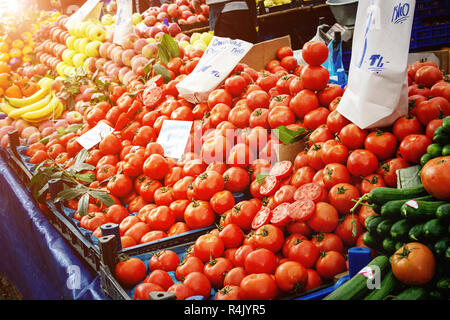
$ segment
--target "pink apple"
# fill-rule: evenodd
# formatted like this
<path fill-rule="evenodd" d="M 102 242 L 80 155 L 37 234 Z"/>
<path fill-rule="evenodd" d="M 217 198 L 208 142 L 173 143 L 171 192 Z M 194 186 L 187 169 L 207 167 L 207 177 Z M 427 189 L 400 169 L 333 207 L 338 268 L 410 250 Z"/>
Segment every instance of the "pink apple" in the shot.
<path fill-rule="evenodd" d="M 100 58 L 95 61 L 95 68 L 101 71 L 103 70 L 105 64 L 108 60 L 105 58 Z"/>
<path fill-rule="evenodd" d="M 139 39 L 135 42 L 134 46 L 134 50 L 136 53 L 140 53 L 142 52 L 142 48 L 147 44 L 148 44 L 148 41 L 145 39 Z"/>
<path fill-rule="evenodd" d="M 47 121 L 44 121 L 40 124 L 38 128 L 41 133 L 45 128 L 50 127 L 54 127 L 54 123 L 50 120 L 45 120 Z"/>
<path fill-rule="evenodd" d="M 198 21 L 201 22 L 207 21 L 207 19 L 203 14 L 199 14 L 197 17 Z"/>
<path fill-rule="evenodd" d="M 185 19 L 182 18 L 177 20 L 179 25 L 186 25 L 187 23 Z"/>
<path fill-rule="evenodd" d="M 0 122 L 0 127 L 8 126 L 11 125 L 11 124 L 13 120 L 14 119 L 12 119 L 8 117 L 1 119 Z"/>
<path fill-rule="evenodd" d="M 170 36 L 174 37 L 181 32 L 181 29 L 177 23 L 170 23 L 168 28 L 168 32 Z"/>
<path fill-rule="evenodd" d="M 115 48 L 114 48 L 111 53 L 111 60 L 115 63 L 122 62 L 122 55 L 124 50 L 120 47 L 119 46 Z"/>
<path fill-rule="evenodd" d="M 23 129 L 21 135 L 22 138 L 27 139 L 34 133 L 39 133 L 39 132 L 38 128 L 34 127 L 35 126 L 30 126 Z"/>
<path fill-rule="evenodd" d="M 193 14 L 190 10 L 184 10 L 186 11 L 182 11 L 181 16 L 182 18 L 186 20 L 190 17 L 194 15 Z"/>
<path fill-rule="evenodd" d="M 56 131 L 56 128 L 54 127 L 48 127 L 44 128 L 41 132 L 41 136 L 44 137 L 48 136 Z"/>
<path fill-rule="evenodd" d="M 99 47 L 99 53 L 100 57 L 104 58 L 108 57 L 107 52 L 108 54 L 108 48 L 110 47 L 111 43 L 105 42 L 103 42 Z"/>
<path fill-rule="evenodd" d="M 111 43 L 109 47 L 105 50 L 107 50 L 107 54 L 106 58 L 111 59 L 112 59 L 112 53 L 115 48 L 119 48 L 121 47 L 113 43 Z"/>
<path fill-rule="evenodd" d="M 123 66 L 125 67 L 120 68 L 118 75 L 119 81 L 123 83 L 123 79 L 126 73 L 128 73 L 131 69 L 131 68 L 127 66 Z"/>
<path fill-rule="evenodd" d="M 85 66 L 86 66 L 88 70 L 87 70 L 88 72 L 93 73 L 96 71 L 96 62 L 98 59 L 94 57 L 88 57 L 85 61 Z"/>
<path fill-rule="evenodd" d="M 40 141 L 41 139 L 41 134 L 40 132 L 36 132 L 32 134 L 28 137 L 27 142 L 28 145 L 31 145 L 35 143 Z"/>
<path fill-rule="evenodd" d="M 161 38 L 167 33 L 160 31 L 162 32 L 157 33 L 154 38 L 155 38 L 156 41 L 159 42 L 163 39 Z"/>
<path fill-rule="evenodd" d="M 151 14 L 152 15 L 149 15 L 145 18 L 144 18 L 143 22 L 148 26 L 154 26 L 157 20 L 156 16 Z"/>
<path fill-rule="evenodd" d="M 184 4 L 180 5 L 179 4 L 179 8 L 180 12 L 186 11 L 190 11 L 190 9 L 188 5 Z"/>
<path fill-rule="evenodd" d="M 64 127 L 65 129 L 68 125 L 69 124 L 67 120 L 65 119 L 58 119 L 60 120 L 56 121 L 55 126 L 55 128 Z"/>
<path fill-rule="evenodd" d="M 150 43 L 143 47 L 142 51 L 142 55 L 148 59 L 155 58 L 157 57 L 158 53 L 158 48 L 156 43 Z"/>
<path fill-rule="evenodd" d="M 137 74 L 136 74 L 132 71 L 130 71 L 126 74 L 125 75 L 123 81 L 124 84 L 127 85 L 133 80 L 137 79 L 138 78 Z"/>
<path fill-rule="evenodd" d="M 170 4 L 164 3 L 160 6 L 160 11 L 167 13 L 169 5 Z"/>
<path fill-rule="evenodd" d="M 202 14 L 205 16 L 209 16 L 209 6 L 205 4 L 202 4 L 201 6 L 202 10 Z"/>
<path fill-rule="evenodd" d="M 165 12 L 160 12 L 157 16 L 157 20 L 161 21 L 165 20 L 163 19 L 165 18 L 169 19 L 169 17 L 167 13 Z"/>
<path fill-rule="evenodd" d="M 160 28 L 155 26 L 156 27 L 151 27 L 150 30 L 150 37 L 153 38 L 154 38 L 156 34 L 162 31 Z"/>
<path fill-rule="evenodd" d="M 140 66 L 144 66 L 148 64 L 149 60 L 147 58 L 143 57 L 140 57 L 134 60 L 131 68 L 133 71 L 133 72 L 137 74 L 137 70 Z"/>
<path fill-rule="evenodd" d="M 197 16 L 189 16 L 186 20 L 188 24 L 191 24 L 199 22 Z"/>
<path fill-rule="evenodd" d="M 135 53 L 134 49 L 127 49 L 123 51 L 122 56 L 122 63 L 127 66 L 131 66 L 131 59 L 136 55 L 136 51 Z"/>
<path fill-rule="evenodd" d="M 137 35 L 135 34 L 131 34 L 131 35 L 127 37 L 122 45 L 123 49 L 133 49 L 134 47 L 134 43 L 139 39 Z"/>
<path fill-rule="evenodd" d="M 4 136 L 8 134 L 8 132 L 13 131 L 16 129 L 12 126 L 5 126 L 1 128 L 0 129 L 0 139 Z"/>
<path fill-rule="evenodd" d="M 173 3 L 168 5 L 167 12 L 169 16 L 175 18 L 179 16 L 179 9 L 177 4 L 176 4 Z"/>
<path fill-rule="evenodd" d="M 81 113 L 77 111 L 71 111 L 66 114 L 65 118 L 69 124 L 80 123 L 83 121 L 83 117 Z"/>
<path fill-rule="evenodd" d="M 3 136 L 0 141 L 0 146 L 3 148 L 7 148 L 9 144 L 9 139 L 7 135 L 5 136 Z"/>
<path fill-rule="evenodd" d="M 16 121 L 14 125 L 15 130 L 17 130 L 19 134 L 21 134 L 23 130 L 24 129 L 30 125 L 25 121 L 26 120 L 20 119 Z"/>

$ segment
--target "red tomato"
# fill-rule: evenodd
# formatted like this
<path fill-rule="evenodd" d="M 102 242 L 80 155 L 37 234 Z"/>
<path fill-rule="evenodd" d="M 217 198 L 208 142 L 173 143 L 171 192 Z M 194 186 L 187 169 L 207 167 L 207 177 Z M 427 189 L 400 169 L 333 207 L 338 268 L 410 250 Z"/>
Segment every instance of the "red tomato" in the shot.
<path fill-rule="evenodd" d="M 350 246 L 355 245 L 358 238 L 363 232 L 363 226 L 361 225 L 357 216 L 353 214 L 348 214 L 340 224 L 336 227 L 335 234 L 339 236 L 343 241 L 345 245 Z"/>
<path fill-rule="evenodd" d="M 323 181 L 325 188 L 329 189 L 333 187 L 335 185 L 339 183 L 346 183 L 350 182 L 350 174 L 345 165 L 338 163 L 330 163 L 325 166 L 324 169 Z"/>
<path fill-rule="evenodd" d="M 241 192 L 245 190 L 249 186 L 250 182 L 250 177 L 248 173 L 245 169 L 238 167 L 232 167 L 223 172 L 223 176 L 225 183 L 225 189 L 231 192 Z"/>
<path fill-rule="evenodd" d="M 341 214 L 347 214 L 351 211 L 349 210 L 354 207 L 355 203 L 353 200 L 358 200 L 360 196 L 360 193 L 357 187 L 349 183 L 339 183 L 332 187 L 329 191 L 328 198 L 330 202 L 337 210 Z"/>
<path fill-rule="evenodd" d="M 244 267 L 245 260 L 248 254 L 254 250 L 254 247 L 250 245 L 246 244 L 244 244 L 238 248 L 235 253 L 233 260 L 233 265 L 236 267 Z"/>
<path fill-rule="evenodd" d="M 152 292 L 159 292 L 164 291 L 164 288 L 156 284 L 152 283 L 142 283 L 137 286 L 136 287 L 134 291 L 133 300 L 150 300 L 150 298 L 149 294 Z"/>
<path fill-rule="evenodd" d="M 312 110 L 305 115 L 303 124 L 307 127 L 306 128 L 310 130 L 315 129 L 321 125 L 322 125 L 326 124 L 328 116 L 330 112 L 327 108 L 323 107 L 319 107 L 313 110 Z"/>
<path fill-rule="evenodd" d="M 338 221 L 338 212 L 335 207 L 328 203 L 324 202 L 316 203 L 316 209 L 314 215 L 307 221 L 307 225 L 315 232 L 333 232 L 337 226 L 339 222 Z"/>
<path fill-rule="evenodd" d="M 197 200 L 190 203 L 187 207 L 184 214 L 184 219 L 189 228 L 192 229 L 204 228 L 213 224 L 215 219 L 215 215 L 212 209 L 210 204 L 206 201 Z"/>
<path fill-rule="evenodd" d="M 144 280 L 146 273 L 146 267 L 143 261 L 136 257 L 132 257 L 125 260 L 121 261 L 116 264 L 115 269 L 115 276 L 119 282 L 124 286 L 129 288 L 135 285 Z"/>
<path fill-rule="evenodd" d="M 310 65 L 316 66 L 320 66 L 321 65 L 327 60 L 328 56 L 328 48 L 323 42 L 319 41 L 309 41 L 304 44 L 302 50 L 302 56 L 306 63 Z"/>
<path fill-rule="evenodd" d="M 203 262 L 208 262 L 212 255 L 216 258 L 223 256 L 224 251 L 224 244 L 223 240 L 218 237 L 211 234 L 205 234 L 196 239 L 194 246 L 195 256 L 199 257 Z"/>
<path fill-rule="evenodd" d="M 326 165 L 331 163 L 335 163 L 346 164 L 348 157 L 349 151 L 347 147 L 340 143 L 336 140 L 328 140 L 322 145 L 321 158 L 322 162 Z"/>
<path fill-rule="evenodd" d="M 315 204 L 312 200 L 306 199 L 302 200 L 298 200 L 288 205 L 288 213 L 290 218 L 294 221 L 301 222 L 309 220 L 313 215 L 315 211 Z"/>
<path fill-rule="evenodd" d="M 365 149 L 369 150 L 376 155 L 379 161 L 382 161 L 392 157 L 395 153 L 397 149 L 397 139 L 392 133 L 380 131 L 379 130 L 370 133 L 366 138 L 364 144 Z"/>
<path fill-rule="evenodd" d="M 416 115 L 420 122 L 425 126 L 431 121 L 435 119 L 441 118 L 450 115 L 450 103 L 445 98 L 441 97 L 435 97 L 428 100 L 422 102 L 417 106 L 416 111 Z"/>
<path fill-rule="evenodd" d="M 224 227 L 219 233 L 219 238 L 222 239 L 225 248 L 235 248 L 239 247 L 242 243 L 244 238 L 244 234 L 242 230 L 240 229 L 238 225 L 231 223 Z"/>
<path fill-rule="evenodd" d="M 307 283 L 308 275 L 306 268 L 298 262 L 294 261 L 288 261 L 279 265 L 276 270 L 275 275 L 275 279 L 277 284 L 279 288 L 285 292 L 296 293 L 303 291 Z"/>
<path fill-rule="evenodd" d="M 353 123 L 349 123 L 349 124 L 342 128 L 338 135 L 339 138 L 341 143 L 347 147 L 348 149 L 353 150 L 362 148 L 364 146 L 364 142 L 368 133 L 367 132 L 366 130 L 361 129 Z"/>
<path fill-rule="evenodd" d="M 307 269 L 307 281 L 306 285 L 304 289 L 305 291 L 309 291 L 322 285 L 322 280 L 320 276 L 315 269 Z"/>
<path fill-rule="evenodd" d="M 366 176 L 370 174 L 375 172 L 378 168 L 378 160 L 374 153 L 368 150 L 358 149 L 351 152 L 347 160 L 347 166 L 348 170 L 352 175 L 357 176 Z"/>
<path fill-rule="evenodd" d="M 163 179 L 169 170 L 169 167 L 168 162 L 162 155 L 158 154 L 151 154 L 145 161 L 143 166 L 143 170 L 144 174 L 152 179 L 159 180 Z"/>
<path fill-rule="evenodd" d="M 217 258 L 213 257 L 205 264 L 203 272 L 206 276 L 210 282 L 212 287 L 216 289 L 223 287 L 224 277 L 225 279 L 225 274 L 233 268 L 232 262 L 228 259 L 221 257 Z"/>
<path fill-rule="evenodd" d="M 325 107 L 328 108 L 332 101 L 339 97 L 343 96 L 343 90 L 340 85 L 336 84 L 331 84 L 330 82 L 324 89 L 319 92 L 318 91 L 318 96 L 320 104 Z"/>
<path fill-rule="evenodd" d="M 271 128 L 275 129 L 279 127 L 280 126 L 286 126 L 295 122 L 295 115 L 289 107 L 285 106 L 278 106 L 270 110 L 268 116 L 268 121 Z"/>
<path fill-rule="evenodd" d="M 340 252 L 334 251 L 328 251 L 326 252 L 322 252 L 319 258 L 316 263 L 315 268 L 318 274 L 324 279 L 333 279 L 335 275 L 339 274 L 346 271 L 347 267 L 346 266 L 346 262 L 344 258 Z"/>
<path fill-rule="evenodd" d="M 215 105 L 219 103 L 223 103 L 229 106 L 231 105 L 232 99 L 232 98 L 231 94 L 224 89 L 215 89 L 209 94 L 208 99 L 208 106 L 212 109 Z"/>
<path fill-rule="evenodd" d="M 189 274 L 193 272 L 203 272 L 204 266 L 203 262 L 198 257 L 194 256 L 188 256 L 178 265 L 175 271 L 175 276 L 177 280 L 182 281 L 183 281 L 185 277 Z"/>
<path fill-rule="evenodd" d="M 306 114 L 315 109 L 319 106 L 319 101 L 314 91 L 309 90 L 305 89 L 299 92 L 291 99 L 289 103 L 289 107 L 295 114 L 299 119 L 303 119 Z"/>
<path fill-rule="evenodd" d="M 225 82 L 224 86 L 226 91 L 228 91 L 231 95 L 235 97 L 241 95 L 247 85 L 247 82 L 244 77 L 243 77 L 239 75 L 233 75 L 226 79 Z"/>
<path fill-rule="evenodd" d="M 264 273 L 273 274 L 277 267 L 277 260 L 275 254 L 271 251 L 267 249 L 263 248 L 258 248 L 247 255 L 245 259 L 244 266 L 245 270 L 248 274 L 257 273 Z"/>
<path fill-rule="evenodd" d="M 284 238 L 283 233 L 280 228 L 275 226 L 271 224 L 267 224 L 262 226 L 255 231 L 254 242 L 255 247 L 260 248 L 265 248 L 274 252 L 278 252 L 282 247 Z"/>
<path fill-rule="evenodd" d="M 231 213 L 231 222 L 237 224 L 241 229 L 246 230 L 250 230 L 253 220 L 255 216 L 259 209 L 254 203 L 246 200 L 245 200 L 238 203 L 232 208 Z"/>
<path fill-rule="evenodd" d="M 314 182 L 313 182 L 300 186 L 294 194 L 294 198 L 296 201 L 301 200 L 305 200 L 307 199 L 312 201 L 316 203 L 325 199 L 326 199 L 326 189 L 319 184 Z"/>
<path fill-rule="evenodd" d="M 384 181 L 382 176 L 378 174 L 372 174 L 363 178 L 360 186 L 360 190 L 362 195 L 370 192 L 372 189 L 380 187 L 385 187 L 386 185 Z"/>
<path fill-rule="evenodd" d="M 418 164 L 422 155 L 426 153 L 428 145 L 429 145 L 433 142 L 425 135 L 421 134 L 413 134 L 405 137 L 400 143 L 398 151 L 402 158 L 408 162 L 414 164 Z"/>
<path fill-rule="evenodd" d="M 204 297 L 206 299 L 208 299 L 211 294 L 211 284 L 206 276 L 201 272 L 199 272 L 195 271 L 188 274 L 186 276 L 183 281 L 183 285 L 184 284 L 190 289 L 194 296 L 195 295 L 200 295 Z"/>
<path fill-rule="evenodd" d="M 247 274 L 243 267 L 234 267 L 226 273 L 223 283 L 224 286 L 239 286 L 242 280 Z"/>
<path fill-rule="evenodd" d="M 247 300 L 271 300 L 275 298 L 277 293 L 277 285 L 275 279 L 271 275 L 263 273 L 259 273 L 257 274 L 250 274 L 243 278 L 241 282 L 240 287 L 242 291 L 242 296 Z"/>
<path fill-rule="evenodd" d="M 307 240 L 299 240 L 294 243 L 290 249 L 287 257 L 291 260 L 296 261 L 302 264 L 305 268 L 309 268 L 313 267 L 319 257 L 319 250 L 311 241 Z"/>
<path fill-rule="evenodd" d="M 323 90 L 327 86 L 329 79 L 329 70 L 322 66 L 314 66 L 308 65 L 303 68 L 301 72 L 302 82 L 305 89 L 309 89 L 314 91 L 318 91 Z"/>
<path fill-rule="evenodd" d="M 184 284 L 180 282 L 181 283 L 175 283 L 170 287 L 167 290 L 167 292 L 175 293 L 173 294 L 175 295 L 177 300 L 185 300 L 185 299 L 190 297 L 193 295 L 191 289 Z"/>
<path fill-rule="evenodd" d="M 415 81 L 418 85 L 422 85 L 431 88 L 432 86 L 443 78 L 443 73 L 437 67 L 433 66 L 423 66 L 416 71 L 415 76 Z"/>
<path fill-rule="evenodd" d="M 393 133 L 396 137 L 398 141 L 402 141 L 405 137 L 411 134 L 420 134 L 423 132 L 423 128 L 421 123 L 420 122 L 417 118 L 417 117 L 411 115 L 407 115 L 402 117 L 396 120 L 396 121 L 393 125 L 392 131 Z"/>

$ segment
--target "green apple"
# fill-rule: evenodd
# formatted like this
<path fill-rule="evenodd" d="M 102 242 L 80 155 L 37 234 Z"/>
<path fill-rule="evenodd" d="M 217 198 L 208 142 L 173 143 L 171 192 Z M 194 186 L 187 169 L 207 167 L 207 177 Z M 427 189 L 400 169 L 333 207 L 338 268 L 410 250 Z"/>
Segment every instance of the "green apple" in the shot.
<path fill-rule="evenodd" d="M 196 41 L 192 44 L 193 48 L 205 51 L 207 48 L 207 44 L 200 39 Z"/>
<path fill-rule="evenodd" d="M 91 41 L 93 42 L 89 42 L 86 46 L 84 52 L 87 57 L 98 57 L 99 55 L 99 48 L 102 43 L 103 42 L 97 41 Z"/>
<path fill-rule="evenodd" d="M 196 41 L 200 39 L 201 35 L 200 33 L 196 32 L 195 32 L 191 35 L 190 42 L 192 44 L 194 44 Z"/>
<path fill-rule="evenodd" d="M 186 45 L 187 46 L 191 44 L 188 42 L 189 41 L 183 40 L 179 42 L 179 45 L 184 49 L 186 49 Z"/>
<path fill-rule="evenodd" d="M 73 57 L 76 53 L 76 51 L 69 49 L 65 49 L 62 54 L 62 59 L 67 65 L 71 65 L 72 63 L 72 59 Z"/>
<path fill-rule="evenodd" d="M 156 39 L 152 38 L 147 38 L 147 41 L 150 43 L 157 43 Z"/>
<path fill-rule="evenodd" d="M 113 24 L 113 18 L 111 14 L 106 14 L 104 15 L 103 15 L 101 19 L 101 23 L 104 25 L 109 25 Z"/>
<path fill-rule="evenodd" d="M 77 68 L 82 66 L 84 62 L 87 57 L 85 54 L 81 53 L 76 53 L 72 58 L 72 62 L 73 66 Z"/>
<path fill-rule="evenodd" d="M 82 53 L 86 52 L 85 51 L 85 49 L 86 45 L 91 41 L 87 38 L 83 38 L 79 41 L 78 45 L 78 49 L 76 46 L 75 49 L 76 51 Z"/>
<path fill-rule="evenodd" d="M 62 72 L 64 65 L 67 65 L 62 61 L 58 63 L 56 67 L 56 70 L 57 72 L 60 76 L 64 74 Z"/>
<path fill-rule="evenodd" d="M 102 28 L 99 26 L 95 26 L 91 28 L 89 32 L 88 37 L 91 41 L 98 41 L 102 42 L 105 40 L 106 36 L 106 31 Z"/>
<path fill-rule="evenodd" d="M 90 28 L 92 24 L 92 22 L 86 21 L 84 22 L 82 22 L 80 28 L 80 36 L 82 37 L 86 37 L 88 30 L 89 26 Z"/>
<path fill-rule="evenodd" d="M 208 32 L 205 32 L 201 34 L 200 39 L 201 40 L 207 45 L 209 45 L 209 44 L 213 37 L 213 35 Z"/>
<path fill-rule="evenodd" d="M 133 13 L 132 18 L 132 23 L 133 25 L 137 25 L 139 23 L 143 20 L 142 16 L 139 13 L 135 12 L 137 13 Z"/>
<path fill-rule="evenodd" d="M 74 48 L 74 44 L 77 38 L 74 36 L 70 35 L 66 40 L 66 44 L 67 48 L 73 50 Z"/>

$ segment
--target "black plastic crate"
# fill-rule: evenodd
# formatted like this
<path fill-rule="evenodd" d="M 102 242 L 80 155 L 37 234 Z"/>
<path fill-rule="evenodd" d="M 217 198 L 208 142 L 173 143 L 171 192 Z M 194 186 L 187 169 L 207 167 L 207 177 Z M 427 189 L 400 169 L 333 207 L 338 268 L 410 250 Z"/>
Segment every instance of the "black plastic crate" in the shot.
<path fill-rule="evenodd" d="M 450 45 L 450 22 L 447 23 L 431 25 L 419 25 L 412 28 L 411 36 L 410 49 L 414 50 L 415 49 L 430 47 L 445 45 Z"/>
<path fill-rule="evenodd" d="M 450 14 L 450 1 L 446 0 L 417 0 L 416 3 L 414 17 L 415 20 L 420 20 L 420 19 Z"/>

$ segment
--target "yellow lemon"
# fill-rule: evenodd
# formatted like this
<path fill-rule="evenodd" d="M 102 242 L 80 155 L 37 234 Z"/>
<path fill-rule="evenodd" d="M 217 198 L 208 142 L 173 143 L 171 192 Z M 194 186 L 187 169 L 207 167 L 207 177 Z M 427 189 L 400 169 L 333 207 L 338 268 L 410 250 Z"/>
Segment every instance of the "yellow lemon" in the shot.
<path fill-rule="evenodd" d="M 10 56 L 13 57 L 18 57 L 22 56 L 22 50 L 21 50 L 17 48 L 12 48 L 9 52 Z"/>
<path fill-rule="evenodd" d="M 32 53 L 33 52 L 33 48 L 30 46 L 26 46 L 22 49 L 22 53 L 25 57 L 26 56 Z"/>

